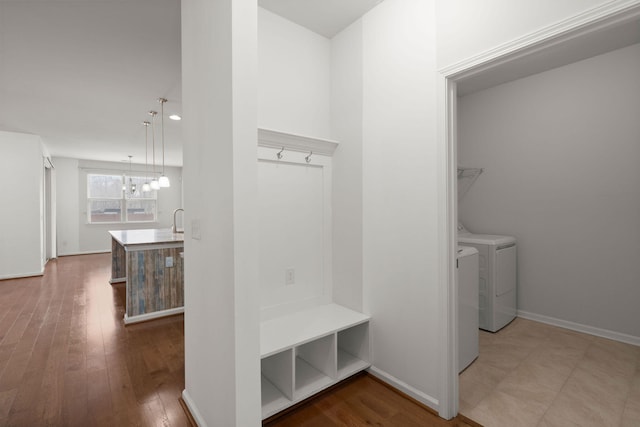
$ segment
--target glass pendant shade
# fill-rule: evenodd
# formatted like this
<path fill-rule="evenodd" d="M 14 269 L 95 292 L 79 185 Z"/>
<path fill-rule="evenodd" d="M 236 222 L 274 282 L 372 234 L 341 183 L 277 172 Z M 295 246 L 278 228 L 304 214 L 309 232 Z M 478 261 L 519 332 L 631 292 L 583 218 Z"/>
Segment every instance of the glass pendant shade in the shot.
<path fill-rule="evenodd" d="M 162 175 L 159 179 L 159 187 L 161 187 L 165 188 L 170 187 L 170 181 L 168 177 L 164 175 Z"/>
<path fill-rule="evenodd" d="M 160 185 L 158 180 L 154 178 L 150 183 L 150 188 L 154 190 L 156 190 L 160 189 Z"/>
<path fill-rule="evenodd" d="M 144 192 L 148 192 L 151 191 L 151 188 L 149 183 L 147 182 L 145 182 L 142 187 L 142 191 Z"/>

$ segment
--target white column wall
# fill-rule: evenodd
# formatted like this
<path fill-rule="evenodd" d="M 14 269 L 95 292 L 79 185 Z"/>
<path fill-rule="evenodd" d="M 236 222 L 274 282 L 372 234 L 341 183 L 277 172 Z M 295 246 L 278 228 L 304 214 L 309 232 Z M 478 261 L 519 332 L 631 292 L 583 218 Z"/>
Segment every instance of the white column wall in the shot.
<path fill-rule="evenodd" d="M 0 220 L 3 230 L 0 240 L 0 279 L 43 274 L 43 268 L 43 178 L 43 146 L 40 136 L 0 131 L 0 150 L 3 154 L 0 158 L 0 173 L 2 209 L 0 209 Z"/>
<path fill-rule="evenodd" d="M 255 0 L 194 0 L 182 3 L 182 48 L 184 160 L 184 193 L 186 226 L 185 243 L 185 387 L 183 397 L 201 426 L 258 426 L 261 418 L 259 332 L 259 292 L 257 288 L 257 256 L 255 223 L 257 190 L 257 109 L 256 105 L 257 33 L 257 6 Z"/>
<path fill-rule="evenodd" d="M 362 223 L 363 209 L 363 69 L 362 21 L 361 19 L 331 39 L 331 110 L 332 138 L 340 143 L 333 156 L 333 285 L 333 297 L 335 302 L 358 311 L 363 310 L 363 228 Z"/>
<path fill-rule="evenodd" d="M 363 17 L 363 69 L 364 73 L 363 132 L 363 212 L 364 308 L 372 317 L 373 366 L 376 370 L 412 396 L 437 409 L 439 398 L 439 311 L 437 201 L 438 194 L 436 167 L 435 14 L 435 2 L 422 0 L 387 0 Z"/>

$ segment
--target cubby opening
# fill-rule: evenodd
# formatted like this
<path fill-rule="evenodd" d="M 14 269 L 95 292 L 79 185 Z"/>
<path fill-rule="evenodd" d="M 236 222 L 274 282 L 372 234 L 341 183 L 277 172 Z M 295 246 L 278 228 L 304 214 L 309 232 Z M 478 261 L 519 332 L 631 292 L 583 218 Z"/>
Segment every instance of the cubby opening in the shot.
<path fill-rule="evenodd" d="M 335 304 L 329 304 L 311 308 L 261 322 L 262 417 L 267 418 L 321 391 L 343 379 L 369 367 L 369 317 L 365 315 Z"/>
<path fill-rule="evenodd" d="M 262 407 L 263 417 L 276 412 L 282 408 L 288 406 L 294 398 L 293 393 L 293 374 L 294 370 L 293 349 L 290 349 L 261 359 L 261 384 Z"/>
<path fill-rule="evenodd" d="M 369 323 L 366 322 L 338 332 L 337 335 L 337 378 L 340 380 L 366 368 L 369 366 Z"/>
<path fill-rule="evenodd" d="M 336 343 L 335 334 L 331 334 L 302 345 L 296 348 L 295 373 L 295 393 L 296 398 L 303 398 L 316 392 L 332 383 L 336 377 Z"/>

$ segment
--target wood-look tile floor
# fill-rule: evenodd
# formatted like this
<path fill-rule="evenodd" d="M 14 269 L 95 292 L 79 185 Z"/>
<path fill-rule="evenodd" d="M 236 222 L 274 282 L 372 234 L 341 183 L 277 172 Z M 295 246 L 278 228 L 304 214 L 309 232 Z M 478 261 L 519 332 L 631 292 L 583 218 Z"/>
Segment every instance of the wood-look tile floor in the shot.
<path fill-rule="evenodd" d="M 568 426 L 593 427 L 613 426 L 640 427 L 640 347 L 626 344 L 523 319 L 517 318 L 512 323 L 495 334 L 480 331 L 480 345 L 479 358 L 460 375 L 460 413 L 488 427 L 515 427 L 519 426 L 562 427 Z"/>
<path fill-rule="evenodd" d="M 39 426 L 188 426 L 188 421 L 178 400 L 184 387 L 184 360 L 183 315 L 125 327 L 123 323 L 124 307 L 124 284 L 110 286 L 110 254 L 97 254 L 61 258 L 48 262 L 44 276 L 0 281 L 0 426 L 24 427 Z"/>

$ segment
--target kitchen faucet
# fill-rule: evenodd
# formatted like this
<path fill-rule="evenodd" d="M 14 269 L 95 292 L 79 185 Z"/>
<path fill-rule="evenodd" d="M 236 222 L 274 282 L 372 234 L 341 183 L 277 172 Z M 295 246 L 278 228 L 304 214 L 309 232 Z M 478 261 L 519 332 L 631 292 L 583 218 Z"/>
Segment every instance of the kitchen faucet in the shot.
<path fill-rule="evenodd" d="M 178 208 L 174 210 L 173 214 L 173 218 L 172 233 L 184 233 L 184 230 L 180 231 L 177 230 L 176 221 L 176 215 L 178 211 L 183 211 L 184 213 L 184 209 L 182 208 Z"/>

